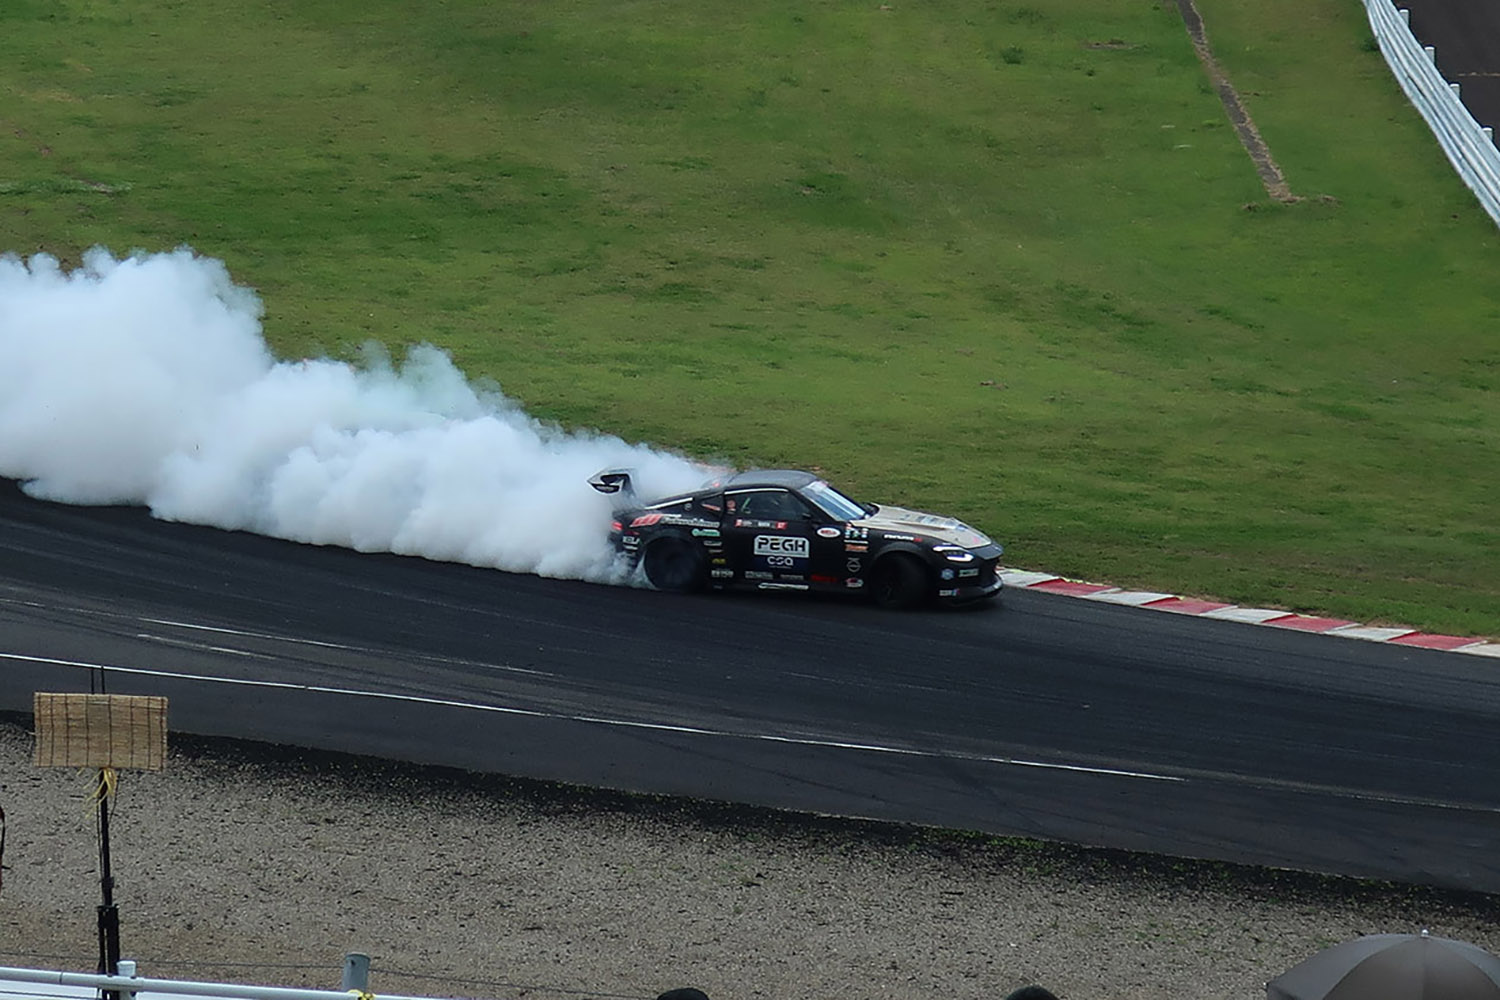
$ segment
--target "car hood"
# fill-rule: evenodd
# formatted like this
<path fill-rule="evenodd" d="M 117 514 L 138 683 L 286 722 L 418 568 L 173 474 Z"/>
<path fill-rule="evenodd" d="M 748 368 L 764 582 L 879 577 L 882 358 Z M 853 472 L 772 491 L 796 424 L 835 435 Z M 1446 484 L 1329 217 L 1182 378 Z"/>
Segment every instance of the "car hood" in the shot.
<path fill-rule="evenodd" d="M 932 538 L 938 541 L 970 548 L 979 548 L 993 543 L 987 536 L 956 519 L 889 505 L 878 505 L 874 514 L 853 523 L 887 532 L 906 533 Z"/>

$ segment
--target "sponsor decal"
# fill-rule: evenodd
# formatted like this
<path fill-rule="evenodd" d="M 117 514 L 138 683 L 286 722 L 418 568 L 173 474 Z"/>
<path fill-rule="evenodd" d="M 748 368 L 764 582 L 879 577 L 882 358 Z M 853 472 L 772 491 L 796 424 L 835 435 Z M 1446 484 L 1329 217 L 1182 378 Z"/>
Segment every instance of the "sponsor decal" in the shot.
<path fill-rule="evenodd" d="M 622 537 L 621 541 L 624 547 L 629 548 L 634 548 L 638 546 L 640 541 L 640 537 L 633 535 L 627 535 Z"/>
<path fill-rule="evenodd" d="M 859 540 L 867 540 L 869 530 L 867 527 L 850 524 L 845 526 L 844 536 L 846 539 Z"/>
<path fill-rule="evenodd" d="M 641 515 L 635 518 L 631 523 L 631 527 L 640 527 L 654 525 L 660 522 L 664 518 L 661 513 L 652 512 Z"/>
<path fill-rule="evenodd" d="M 774 574 L 764 571 L 748 570 L 743 574 L 745 579 L 750 580 L 768 580 L 773 579 Z"/>
<path fill-rule="evenodd" d="M 773 568 L 790 568 L 796 565 L 798 560 L 794 556 L 778 555 L 765 557 L 765 564 Z"/>
<path fill-rule="evenodd" d="M 739 519 L 735 521 L 735 527 L 769 530 L 785 530 L 787 526 L 786 522 L 782 521 L 775 521 L 748 519 Z"/>
<path fill-rule="evenodd" d="M 754 540 L 753 552 L 755 556 L 777 556 L 784 555 L 796 558 L 807 558 L 810 552 L 810 543 L 807 538 L 794 536 L 768 535 L 757 535 Z"/>
<path fill-rule="evenodd" d="M 849 558 L 846 562 L 846 571 L 852 574 L 860 572 L 862 568 L 862 560 L 858 558 Z"/>
<path fill-rule="evenodd" d="M 940 575 L 942 579 L 946 581 L 954 579 L 955 575 L 955 571 L 951 567 L 946 567 L 941 570 Z"/>
<path fill-rule="evenodd" d="M 908 534 L 897 534 L 893 533 L 884 535 L 885 540 L 890 541 L 918 541 L 920 537 Z"/>
<path fill-rule="evenodd" d="M 809 577 L 812 582 L 826 584 L 837 583 L 838 578 L 831 575 L 824 575 L 814 574 Z"/>
<path fill-rule="evenodd" d="M 693 528 L 692 535 L 696 537 L 716 538 L 720 537 L 720 531 L 715 528 Z"/>
<path fill-rule="evenodd" d="M 845 586 L 851 589 L 856 589 L 863 586 L 863 579 L 851 577 L 845 580 Z"/>
<path fill-rule="evenodd" d="M 817 536 L 824 538 L 839 538 L 841 533 L 839 529 L 834 527 L 825 526 L 817 528 Z"/>
<path fill-rule="evenodd" d="M 806 578 L 800 574 L 778 574 L 776 579 L 784 581 L 802 581 Z"/>
<path fill-rule="evenodd" d="M 865 543 L 856 543 L 846 541 L 844 548 L 847 553 L 862 553 L 868 551 L 868 545 Z"/>
<path fill-rule="evenodd" d="M 958 589 L 945 589 L 937 591 L 937 597 L 951 597 L 956 596 L 960 593 Z"/>
<path fill-rule="evenodd" d="M 712 565 L 724 565 L 727 563 L 727 559 L 723 557 L 716 557 L 711 560 Z"/>
<path fill-rule="evenodd" d="M 966 569 L 961 569 L 958 573 L 958 577 L 973 577 L 979 574 L 979 568 L 968 568 Z"/>
<path fill-rule="evenodd" d="M 717 578 L 728 578 L 733 577 L 734 574 L 732 570 L 725 568 L 714 568 L 711 572 L 712 577 Z"/>

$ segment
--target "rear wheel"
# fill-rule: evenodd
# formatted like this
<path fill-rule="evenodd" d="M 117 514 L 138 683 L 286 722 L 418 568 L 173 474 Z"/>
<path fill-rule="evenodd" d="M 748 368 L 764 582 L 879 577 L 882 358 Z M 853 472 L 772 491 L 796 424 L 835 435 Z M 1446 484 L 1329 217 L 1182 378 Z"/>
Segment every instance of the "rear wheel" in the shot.
<path fill-rule="evenodd" d="M 701 589 L 705 581 L 706 562 L 702 550 L 684 538 L 668 537 L 653 541 L 644 554 L 644 568 L 647 579 L 658 590 L 677 592 L 689 592 Z"/>
<path fill-rule="evenodd" d="M 926 569 L 915 557 L 905 554 L 894 554 L 882 559 L 875 567 L 870 580 L 870 593 L 876 604 L 887 609 L 909 609 L 925 603 L 931 596 L 929 578 Z"/>

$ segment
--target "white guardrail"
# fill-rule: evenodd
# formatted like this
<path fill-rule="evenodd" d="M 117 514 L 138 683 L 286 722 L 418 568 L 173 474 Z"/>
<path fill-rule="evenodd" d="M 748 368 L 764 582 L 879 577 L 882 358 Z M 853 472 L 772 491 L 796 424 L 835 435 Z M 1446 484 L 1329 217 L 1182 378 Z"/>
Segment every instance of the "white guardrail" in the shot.
<path fill-rule="evenodd" d="M 1407 97 L 1427 122 L 1453 166 L 1496 224 L 1500 226 L 1500 151 L 1495 146 L 1490 129 L 1479 125 L 1460 101 L 1458 85 L 1445 81 L 1436 68 L 1434 49 L 1420 45 L 1412 34 L 1409 25 L 1409 11 L 1397 9 L 1391 0 L 1365 0 L 1369 20 L 1380 50 Z"/>
<path fill-rule="evenodd" d="M 181 1000 L 184 996 L 204 1000 L 438 1000 L 425 997 L 407 997 L 390 994 L 370 994 L 362 990 L 336 991 L 143 978 L 135 976 L 135 963 L 121 961 L 121 975 L 112 976 L 97 974 L 23 968 L 0 967 L 0 998 L 7 1000 L 93 1000 L 106 991 L 116 992 L 122 1000 Z"/>

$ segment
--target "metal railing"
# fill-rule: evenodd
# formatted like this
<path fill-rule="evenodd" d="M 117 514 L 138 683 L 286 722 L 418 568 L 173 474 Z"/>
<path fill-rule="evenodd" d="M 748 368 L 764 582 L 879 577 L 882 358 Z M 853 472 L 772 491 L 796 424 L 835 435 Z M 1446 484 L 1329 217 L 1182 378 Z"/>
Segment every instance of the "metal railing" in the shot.
<path fill-rule="evenodd" d="M 351 993 L 374 1000 L 436 1000 L 428 997 L 409 997 L 393 994 L 367 994 L 357 980 L 364 970 L 358 970 L 352 978 L 346 961 L 345 983 L 354 983 L 352 990 L 339 991 L 146 978 L 134 976 L 134 963 L 121 961 L 121 975 L 109 975 L 23 968 L 0 967 L 0 985 L 17 983 L 90 989 L 132 1000 L 137 993 L 160 994 L 229 1000 L 351 1000 Z M 368 970 L 368 958 L 363 967 Z"/>
<path fill-rule="evenodd" d="M 1460 100 L 1458 86 L 1443 79 L 1436 67 L 1434 50 L 1419 43 L 1410 31 L 1408 10 L 1397 10 L 1391 0 L 1364 0 L 1370 23 L 1381 52 L 1406 95 L 1428 124 L 1454 168 L 1496 224 L 1500 226 L 1500 152 L 1494 144 L 1491 130 L 1478 124 Z"/>

